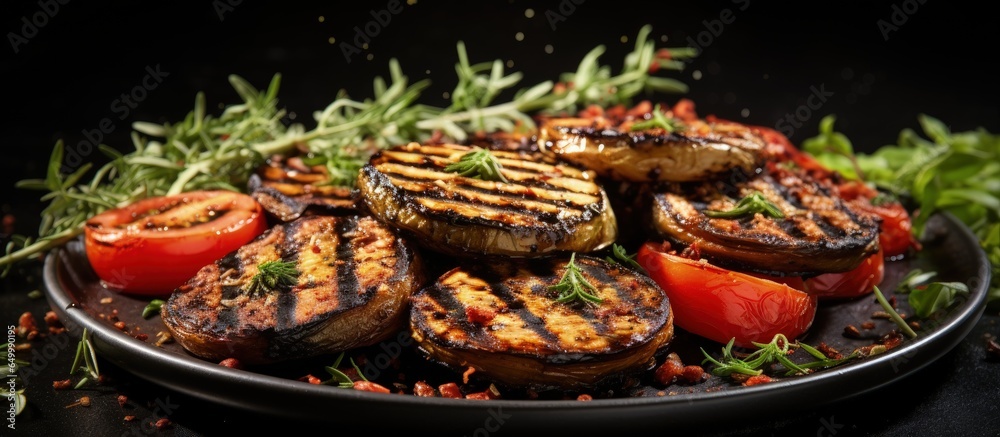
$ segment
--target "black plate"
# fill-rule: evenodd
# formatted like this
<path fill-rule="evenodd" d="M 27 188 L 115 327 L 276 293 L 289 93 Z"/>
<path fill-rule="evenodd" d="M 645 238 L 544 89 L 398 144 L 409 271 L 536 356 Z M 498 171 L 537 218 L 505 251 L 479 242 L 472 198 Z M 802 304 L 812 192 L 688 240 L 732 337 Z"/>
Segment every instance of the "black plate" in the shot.
<path fill-rule="evenodd" d="M 122 295 L 103 288 L 88 265 L 79 240 L 49 254 L 44 267 L 45 294 L 68 328 L 78 336 L 87 328 L 101 357 L 143 378 L 184 393 L 237 408 L 294 419 L 344 423 L 359 420 L 385 428 L 413 428 L 417 425 L 440 432 L 475 434 L 476 430 L 513 432 L 531 430 L 585 431 L 614 423 L 617 429 L 707 424 L 718 420 L 722 411 L 730 419 L 813 408 L 871 391 L 912 373 L 944 355 L 970 332 L 985 308 L 990 266 L 974 235 L 951 215 L 937 215 L 930 221 L 923 251 L 911 259 L 888 262 L 881 289 L 889 296 L 902 276 L 914 267 L 940 272 L 937 280 L 964 282 L 971 291 L 933 323 L 925 322 L 916 337 L 885 353 L 808 375 L 776 379 L 773 383 L 746 387 L 715 377 L 702 384 L 659 386 L 647 375 L 639 377 L 632 387 L 612 393 L 594 393 L 593 401 L 577 401 L 575 394 L 484 401 L 420 397 L 408 394 L 380 394 L 305 383 L 296 379 L 309 373 L 324 379 L 323 365 L 332 364 L 333 356 L 244 370 L 231 369 L 192 356 L 175 343 L 154 346 L 156 333 L 164 329 L 158 316 L 146 321 L 140 315 L 148 300 Z M 871 319 L 872 312 L 882 309 L 871 296 L 850 301 L 822 303 L 815 322 L 804 341 L 814 345 L 824 342 L 844 352 L 871 343 L 895 328 L 891 321 Z M 367 373 L 388 387 L 398 380 L 410 388 L 415 380 L 425 380 L 433 385 L 462 379 L 416 357 L 405 334 L 401 341 L 388 341 L 366 350 L 352 351 L 351 356 L 367 356 Z M 717 353 L 721 346 L 679 330 L 669 349 L 678 353 L 686 364 L 698 364 L 702 358 L 699 347 Z M 858 326 L 867 321 L 875 322 L 873 329 L 861 329 L 867 338 L 852 339 L 842 335 L 847 324 Z M 114 309 L 127 326 L 127 333 L 115 328 L 110 318 Z M 486 388 L 474 378 L 464 387 L 471 391 Z M 901 313 L 910 310 L 902 294 L 898 298 Z M 140 332 L 150 336 L 144 342 L 133 337 Z M 500 391 L 508 397 L 518 393 Z"/>

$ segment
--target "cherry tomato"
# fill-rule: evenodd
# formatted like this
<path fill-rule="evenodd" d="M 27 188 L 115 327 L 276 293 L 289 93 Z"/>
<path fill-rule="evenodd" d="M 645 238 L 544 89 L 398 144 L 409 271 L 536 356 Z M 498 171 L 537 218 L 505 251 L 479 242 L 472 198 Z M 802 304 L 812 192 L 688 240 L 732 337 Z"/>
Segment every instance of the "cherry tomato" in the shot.
<path fill-rule="evenodd" d="M 106 211 L 89 219 L 85 227 L 85 250 L 91 266 L 107 288 L 129 294 L 159 296 L 167 295 L 195 275 L 200 268 L 213 262 L 245 244 L 266 230 L 267 224 L 261 205 L 248 195 L 229 191 L 197 191 L 177 195 L 156 197 L 142 200 L 121 208 Z"/>
<path fill-rule="evenodd" d="M 667 293 L 674 315 L 675 325 L 684 330 L 723 344 L 735 338 L 734 345 L 742 347 L 752 347 L 752 342 L 768 343 L 777 334 L 783 334 L 791 340 L 805 333 L 811 326 L 817 310 L 817 298 L 790 286 L 749 274 L 733 271 L 712 265 L 702 260 L 696 261 L 666 252 L 655 242 L 647 242 L 639 248 L 637 260 L 649 273 L 651 277 Z M 786 281 L 795 284 L 801 282 L 791 278 Z"/>
<path fill-rule="evenodd" d="M 857 268 L 847 272 L 822 274 L 805 280 L 805 291 L 821 299 L 850 299 L 867 295 L 873 292 L 873 287 L 879 285 L 884 277 L 884 254 L 880 248 L 879 252 L 866 258 Z"/>
<path fill-rule="evenodd" d="M 892 201 L 875 205 L 871 202 L 879 195 L 878 191 L 859 181 L 848 181 L 838 185 L 838 194 L 858 209 L 881 217 L 880 238 L 880 245 L 884 252 L 884 256 L 892 257 L 908 253 L 911 249 L 920 250 L 921 246 L 919 242 L 913 234 L 911 217 L 903 205 L 897 201 Z"/>

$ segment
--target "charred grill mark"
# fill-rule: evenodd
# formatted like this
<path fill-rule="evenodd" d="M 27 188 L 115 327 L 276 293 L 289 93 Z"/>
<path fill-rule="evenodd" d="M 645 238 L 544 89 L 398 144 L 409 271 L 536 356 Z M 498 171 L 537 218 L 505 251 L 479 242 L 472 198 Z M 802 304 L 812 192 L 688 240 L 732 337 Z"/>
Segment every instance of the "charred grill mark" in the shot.
<path fill-rule="evenodd" d="M 543 317 L 530 311 L 524 300 L 519 297 L 508 287 L 503 282 L 504 277 L 500 273 L 493 269 L 486 268 L 476 272 L 484 281 L 491 285 L 490 292 L 506 305 L 507 308 L 513 311 L 519 321 L 523 323 L 522 327 L 530 330 L 535 333 L 538 337 L 551 344 L 558 344 L 559 340 L 558 336 L 546 328 L 546 325 Z M 542 289 L 542 293 L 536 293 L 536 295 L 544 297 L 547 290 Z"/>
<path fill-rule="evenodd" d="M 493 339 L 468 319 L 467 311 L 467 307 L 464 302 L 457 298 L 458 292 L 449 288 L 436 285 L 429 296 L 441 307 L 446 309 L 448 314 L 445 323 L 450 323 L 451 327 L 450 332 L 459 332 L 466 338 L 460 339 L 455 339 L 458 344 L 463 340 L 478 345 L 488 345 Z"/>
<path fill-rule="evenodd" d="M 361 292 L 356 270 L 357 266 L 354 256 L 353 234 L 357 231 L 358 222 L 356 218 L 351 218 L 339 221 L 336 226 L 335 234 L 338 236 L 336 250 L 337 280 L 338 302 L 341 307 L 353 307 L 362 303 L 366 300 Z"/>

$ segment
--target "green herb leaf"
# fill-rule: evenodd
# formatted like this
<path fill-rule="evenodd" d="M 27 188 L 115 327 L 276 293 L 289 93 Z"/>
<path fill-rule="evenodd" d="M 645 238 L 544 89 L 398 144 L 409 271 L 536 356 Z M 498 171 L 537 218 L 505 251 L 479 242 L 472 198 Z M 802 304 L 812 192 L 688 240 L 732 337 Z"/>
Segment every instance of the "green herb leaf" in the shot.
<path fill-rule="evenodd" d="M 846 357 L 838 359 L 831 359 L 815 348 L 800 342 L 790 343 L 784 334 L 776 334 L 769 343 L 752 342 L 757 349 L 749 354 L 744 358 L 738 358 L 731 352 L 736 338 L 732 338 L 722 350 L 722 355 L 720 359 L 714 358 L 702 348 L 701 351 L 705 358 L 701 364 L 712 364 L 711 374 L 725 377 L 737 374 L 754 376 L 762 374 L 774 364 L 779 364 L 786 370 L 785 375 L 789 376 L 807 374 L 819 369 L 830 368 L 860 357 L 860 353 L 856 350 Z M 800 348 L 804 350 L 816 360 L 797 363 L 790 359 L 790 355 Z"/>
<path fill-rule="evenodd" d="M 930 272 L 924 272 L 920 269 L 913 269 L 906 274 L 900 281 L 895 292 L 904 294 L 909 293 L 938 274 L 932 271 Z"/>
<path fill-rule="evenodd" d="M 457 161 L 446 166 L 443 171 L 457 173 L 463 176 L 492 181 L 509 182 L 502 173 L 503 166 L 489 150 L 476 147 L 473 151 L 463 154 Z"/>
<path fill-rule="evenodd" d="M 567 303 L 579 300 L 589 304 L 600 304 L 603 300 L 595 295 L 597 288 L 588 282 L 578 267 L 575 263 L 575 257 L 576 253 L 573 253 L 565 268 L 565 272 L 559 283 L 558 283 L 547 288 L 560 294 L 556 297 L 556 302 Z"/>
<path fill-rule="evenodd" d="M 946 309 L 953 304 L 957 295 L 969 293 L 968 287 L 964 284 L 959 282 L 935 282 L 925 286 L 914 288 L 909 295 L 909 302 L 914 311 L 916 316 L 923 318 L 928 318 L 938 311 Z"/>
<path fill-rule="evenodd" d="M 145 320 L 149 318 L 160 313 L 162 305 L 166 302 L 160 299 L 153 299 L 145 306 L 142 312 L 142 316 Z"/>
<path fill-rule="evenodd" d="M 778 207 L 772 203 L 760 192 L 754 192 L 738 201 L 733 209 L 726 211 L 715 211 L 705 210 L 704 214 L 713 218 L 736 218 L 759 213 L 774 218 L 784 218 L 784 215 Z"/>
<path fill-rule="evenodd" d="M 270 261 L 259 264 L 258 268 L 258 273 L 252 277 L 248 292 L 252 296 L 259 296 L 269 292 L 273 292 L 281 288 L 286 288 L 295 285 L 299 273 L 294 262 Z"/>
<path fill-rule="evenodd" d="M 631 127 L 630 131 L 638 131 L 656 129 L 661 129 L 669 133 L 673 133 L 680 129 L 683 125 L 680 120 L 673 118 L 667 118 L 661 108 L 659 104 L 656 104 L 652 110 L 650 119 L 643 121 L 634 123 Z"/>
<path fill-rule="evenodd" d="M 917 333 L 913 330 L 890 304 L 877 286 L 874 286 L 873 290 L 877 300 L 882 307 L 890 316 L 899 328 L 911 338 L 917 337 Z"/>
<path fill-rule="evenodd" d="M 640 272 L 645 272 L 645 270 L 635 259 L 637 254 L 629 255 L 624 247 L 616 243 L 612 244 L 612 252 L 613 256 L 606 256 L 606 261 L 617 264 L 622 264 L 627 265 Z"/>
<path fill-rule="evenodd" d="M 76 384 L 75 388 L 79 389 L 91 381 L 99 381 L 100 375 L 96 352 L 90 338 L 90 333 L 87 328 L 84 328 L 81 339 L 78 343 L 75 357 L 71 367 L 70 375 L 74 375 L 80 372 L 84 372 L 84 377 Z"/>

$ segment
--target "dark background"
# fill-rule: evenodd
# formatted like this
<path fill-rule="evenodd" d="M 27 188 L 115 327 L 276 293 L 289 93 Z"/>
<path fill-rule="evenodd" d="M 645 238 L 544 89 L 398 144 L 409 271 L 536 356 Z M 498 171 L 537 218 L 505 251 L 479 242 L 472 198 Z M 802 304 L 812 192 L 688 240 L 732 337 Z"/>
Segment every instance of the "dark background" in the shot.
<path fill-rule="evenodd" d="M 369 12 L 385 9 L 389 1 L 315 4 L 245 1 L 230 8 L 227 2 L 149 2 L 71 1 L 59 7 L 15 52 L 10 42 L 44 6 L 36 0 L 4 3 L 0 25 L 6 37 L 0 51 L 0 78 L 5 86 L 0 165 L 0 209 L 17 213 L 17 232 L 30 234 L 36 229 L 39 192 L 14 189 L 16 180 L 43 177 L 51 148 L 58 138 L 75 146 L 106 117 L 111 119 L 115 130 L 102 138 L 105 144 L 127 152 L 132 121 L 178 121 L 191 110 L 196 92 L 205 90 L 210 108 L 239 101 L 226 79 L 236 73 L 262 89 L 275 73 L 282 73 L 281 104 L 310 128 L 311 114 L 330 103 L 341 88 L 356 98 L 370 97 L 372 77 L 387 74 L 388 59 L 397 57 L 412 81 L 430 77 L 435 84 L 423 94 L 425 104 L 445 105 L 442 94 L 454 86 L 455 43 L 464 40 L 473 62 L 503 59 L 525 74 L 522 85 L 529 86 L 575 68 L 585 53 L 601 43 L 609 49 L 600 60 L 617 70 L 642 24 L 653 24 L 655 38 L 667 37 L 664 47 L 683 46 L 711 27 L 717 31 L 725 8 L 735 16 L 683 72 L 671 75 L 689 84 L 699 112 L 769 126 L 802 108 L 816 86 L 834 94 L 790 135 L 795 143 L 814 135 L 821 116 L 835 113 L 838 130 L 845 132 L 862 152 L 895 142 L 901 128 L 919 129 L 916 117 L 923 112 L 941 119 L 957 131 L 981 127 L 1000 133 L 999 87 L 994 66 L 1000 31 L 994 17 L 968 2 L 942 1 L 851 2 L 778 4 L 759 1 L 673 2 L 545 2 L 494 0 L 462 3 L 422 0 L 394 15 L 363 52 L 346 62 L 340 44 L 354 39 L 354 28 L 373 20 Z M 799 417 L 776 417 L 744 426 L 727 423 L 727 435 L 776 434 L 859 435 L 915 435 L 933 427 L 968 435 L 995 435 L 996 405 L 980 405 L 981 390 L 996 388 L 996 369 L 983 363 L 983 336 L 996 331 L 995 311 L 953 352 L 904 382 L 875 394 Z M 177 434 L 221 431 L 232 422 L 255 419 L 181 397 L 183 405 L 204 405 L 179 414 Z M 168 74 L 123 120 L 111 105 L 142 82 L 148 67 Z M 121 374 L 137 396 L 158 392 L 143 381 Z M 885 39 L 878 26 L 879 19 L 897 27 Z M 551 27 L 545 13 L 550 10 L 566 19 Z M 96 151 L 86 159 L 100 166 L 104 161 Z M 18 292 L 39 286 L 27 277 Z M 680 96 L 649 96 L 669 103 Z M 991 413 L 993 422 L 975 417 L 977 413 Z M 52 395 L 35 392 L 33 403 Z M 209 416 L 222 417 L 219 423 L 203 420 Z"/>
<path fill-rule="evenodd" d="M 370 96 L 372 77 L 388 74 L 388 59 L 397 57 L 412 81 L 430 77 L 435 83 L 422 96 L 426 104 L 445 105 L 442 94 L 454 87 L 455 42 L 464 40 L 472 61 L 513 60 L 513 69 L 524 73 L 523 87 L 557 77 L 561 72 L 574 70 L 583 55 L 598 44 L 608 46 L 602 61 L 617 70 L 642 24 L 652 24 L 655 38 L 667 37 L 664 47 L 687 46 L 689 37 L 704 44 L 702 54 L 674 77 L 687 83 L 699 112 L 772 127 L 787 114 L 809 115 L 790 137 L 796 142 L 813 135 L 822 115 L 836 114 L 838 127 L 864 152 L 895 141 L 901 128 L 917 128 L 917 114 L 926 113 L 942 119 L 956 131 L 981 127 L 1000 132 L 999 86 L 992 71 L 999 31 L 990 14 L 961 2 L 919 1 L 827 3 L 825 7 L 744 0 L 705 2 L 601 2 L 596 0 L 551 2 L 495 0 L 457 4 L 426 0 L 406 5 L 372 38 L 368 49 L 346 61 L 340 44 L 354 40 L 355 29 L 373 20 L 370 12 L 386 9 L 389 1 L 283 5 L 276 2 L 244 1 L 232 7 L 226 0 L 210 2 L 48 2 L 59 10 L 42 21 L 43 5 L 36 0 L 5 5 L 1 25 L 6 35 L 0 74 L 6 87 L 3 149 L 7 158 L 0 160 L 0 203 L 5 208 L 39 208 L 39 192 L 13 189 L 16 180 L 43 177 L 51 148 L 60 137 L 70 146 L 84 140 L 83 130 L 96 130 L 101 120 L 109 117 L 115 130 L 101 142 L 124 151 L 131 150 L 130 124 L 135 121 L 178 121 L 191 110 L 196 92 L 205 90 L 210 108 L 239 101 L 226 79 L 236 73 L 263 89 L 276 72 L 283 75 L 279 102 L 309 128 L 313 112 L 332 102 L 341 88 L 357 99 Z M 142 83 L 148 67 L 168 74 L 126 116 L 113 102 Z M 816 111 L 802 109 L 813 86 L 834 94 Z M 17 227 L 20 233 L 33 233 L 32 214 Z M 32 36 L 23 21 L 35 18 L 40 25 Z M 897 26 L 885 40 L 879 21 Z M 85 159 L 101 165 L 104 156 L 95 151 Z M 566 19 L 550 25 L 548 10 Z M 26 37 L 14 52 L 12 35 Z M 732 12 L 728 25 L 720 20 L 727 8 Z M 649 96 L 669 103 L 679 96 Z"/>

